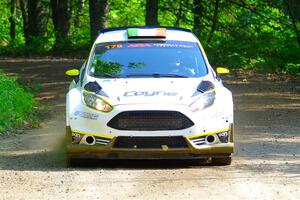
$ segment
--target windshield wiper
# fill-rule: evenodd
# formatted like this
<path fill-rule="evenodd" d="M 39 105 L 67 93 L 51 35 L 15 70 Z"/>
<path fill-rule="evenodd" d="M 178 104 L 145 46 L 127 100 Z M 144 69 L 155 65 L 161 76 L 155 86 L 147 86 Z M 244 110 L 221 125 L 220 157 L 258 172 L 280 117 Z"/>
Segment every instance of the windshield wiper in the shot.
<path fill-rule="evenodd" d="M 160 76 L 165 77 L 171 77 L 184 78 L 188 78 L 188 76 L 181 75 L 175 74 L 160 74 Z"/>
<path fill-rule="evenodd" d="M 94 77 L 98 77 L 109 78 L 117 78 L 121 77 L 117 75 L 113 75 L 106 73 L 104 74 L 94 74 Z"/>
<path fill-rule="evenodd" d="M 152 73 L 146 73 L 142 74 L 127 74 L 126 77 L 131 77 L 146 76 L 158 77 L 170 77 L 174 78 L 172 77 L 177 78 L 186 78 L 189 76 L 185 76 L 176 74 L 168 74 Z"/>

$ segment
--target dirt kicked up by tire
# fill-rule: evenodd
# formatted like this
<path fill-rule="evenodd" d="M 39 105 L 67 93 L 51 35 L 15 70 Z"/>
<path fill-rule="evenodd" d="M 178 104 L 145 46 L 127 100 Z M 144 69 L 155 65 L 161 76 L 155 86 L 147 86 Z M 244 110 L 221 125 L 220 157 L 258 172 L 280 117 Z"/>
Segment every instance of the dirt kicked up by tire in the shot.
<path fill-rule="evenodd" d="M 64 117 L 65 110 L 64 99 L 69 80 L 64 76 L 64 72 L 72 66 L 80 67 L 82 60 L 53 59 L 47 60 L 12 60 L 0 60 L 0 68 L 11 74 L 16 74 L 20 77 L 22 82 L 39 82 L 43 88 L 36 97 L 47 111 L 42 117 L 41 127 L 33 130 L 24 130 L 24 134 L 1 137 L 0 142 L 0 199 L 165 199 L 229 199 L 256 199 L 267 200 L 271 199 L 280 200 L 285 199 L 298 200 L 300 196 L 300 144 L 300 126 L 299 122 L 300 114 L 300 82 L 296 79 L 280 79 L 272 76 L 246 75 L 239 73 L 227 77 L 223 77 L 224 83 L 234 93 L 235 113 L 235 153 L 230 166 L 218 166 L 203 162 L 175 160 L 142 160 L 132 161 L 128 160 L 84 161 L 87 165 L 81 167 L 71 168 L 67 167 L 63 151 L 59 147 L 64 137 L 65 127 Z"/>

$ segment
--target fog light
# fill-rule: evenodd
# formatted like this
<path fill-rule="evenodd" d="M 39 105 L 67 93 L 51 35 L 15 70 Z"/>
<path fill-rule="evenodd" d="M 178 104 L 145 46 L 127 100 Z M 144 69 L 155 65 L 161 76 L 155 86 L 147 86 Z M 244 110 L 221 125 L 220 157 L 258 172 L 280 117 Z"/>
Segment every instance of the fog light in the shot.
<path fill-rule="evenodd" d="M 90 145 L 93 145 L 95 141 L 95 138 L 92 136 L 87 136 L 85 139 L 86 143 Z"/>
<path fill-rule="evenodd" d="M 206 138 L 206 143 L 211 144 L 215 142 L 215 136 L 213 135 L 208 135 L 210 136 L 206 136 L 206 137 L 205 140 Z"/>

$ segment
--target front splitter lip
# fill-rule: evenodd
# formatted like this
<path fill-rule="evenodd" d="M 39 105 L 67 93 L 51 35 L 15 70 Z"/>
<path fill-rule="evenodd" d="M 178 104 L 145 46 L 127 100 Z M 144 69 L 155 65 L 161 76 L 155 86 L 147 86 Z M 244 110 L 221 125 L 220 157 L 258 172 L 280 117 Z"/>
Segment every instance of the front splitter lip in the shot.
<path fill-rule="evenodd" d="M 164 149 L 127 149 L 115 148 L 104 146 L 92 146 L 73 144 L 66 144 L 66 150 L 67 154 L 72 157 L 87 158 L 99 158 L 108 159 L 112 158 L 117 159 L 177 159 L 184 158 L 182 159 L 205 158 L 219 156 L 229 156 L 233 153 L 234 143 L 223 143 L 225 144 L 204 145 L 198 148 L 190 147 L 192 148 L 181 148 L 162 150 Z"/>

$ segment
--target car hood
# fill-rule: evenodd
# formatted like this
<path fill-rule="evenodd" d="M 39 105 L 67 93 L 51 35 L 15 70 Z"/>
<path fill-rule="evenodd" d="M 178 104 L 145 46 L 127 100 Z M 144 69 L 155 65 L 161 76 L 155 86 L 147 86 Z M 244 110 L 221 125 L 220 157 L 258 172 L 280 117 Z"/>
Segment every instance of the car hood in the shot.
<path fill-rule="evenodd" d="M 109 101 L 112 105 L 131 104 L 181 104 L 188 105 L 192 102 L 199 96 L 200 92 L 197 91 L 197 87 L 204 78 L 129 78 L 127 79 L 95 79 L 89 81 L 96 81 L 102 88 L 100 95 Z"/>

